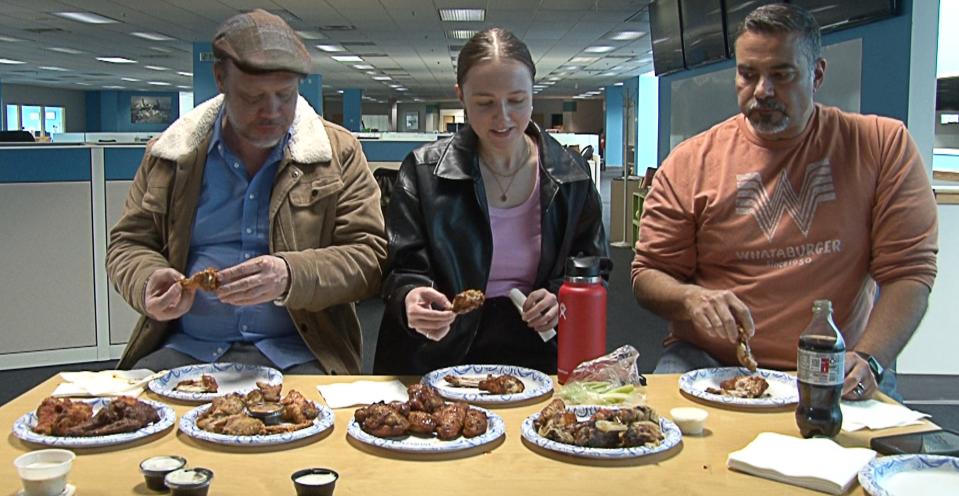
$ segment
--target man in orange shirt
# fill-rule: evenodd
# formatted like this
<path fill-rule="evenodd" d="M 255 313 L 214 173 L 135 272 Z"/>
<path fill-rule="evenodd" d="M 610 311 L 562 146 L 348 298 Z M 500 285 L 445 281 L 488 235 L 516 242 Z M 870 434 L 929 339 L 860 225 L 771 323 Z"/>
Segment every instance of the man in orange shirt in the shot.
<path fill-rule="evenodd" d="M 632 270 L 633 291 L 641 304 L 670 321 L 670 334 L 656 372 L 667 373 L 736 363 L 735 349 L 740 326 L 751 336 L 752 350 L 761 367 L 795 370 L 798 337 L 811 319 L 811 305 L 815 299 L 830 299 L 847 346 L 844 397 L 855 400 L 869 398 L 879 389 L 895 395 L 895 374 L 882 370 L 892 364 L 922 319 L 936 272 L 937 226 L 935 201 L 918 150 L 902 123 L 888 118 L 849 113 L 815 104 L 812 97 L 822 83 L 826 70 L 817 23 L 807 11 L 794 6 L 777 4 L 760 7 L 746 18 L 736 42 L 736 87 L 741 113 L 680 144 L 662 164 L 647 198 Z"/>

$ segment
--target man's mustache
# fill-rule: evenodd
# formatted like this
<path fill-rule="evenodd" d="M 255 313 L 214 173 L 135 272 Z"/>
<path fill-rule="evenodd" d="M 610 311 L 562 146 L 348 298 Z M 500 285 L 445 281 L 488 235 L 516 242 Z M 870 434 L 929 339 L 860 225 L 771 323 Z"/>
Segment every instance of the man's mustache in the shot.
<path fill-rule="evenodd" d="M 776 100 L 752 100 L 747 107 L 747 111 L 750 112 L 757 110 L 771 110 L 785 113 L 785 105 Z"/>

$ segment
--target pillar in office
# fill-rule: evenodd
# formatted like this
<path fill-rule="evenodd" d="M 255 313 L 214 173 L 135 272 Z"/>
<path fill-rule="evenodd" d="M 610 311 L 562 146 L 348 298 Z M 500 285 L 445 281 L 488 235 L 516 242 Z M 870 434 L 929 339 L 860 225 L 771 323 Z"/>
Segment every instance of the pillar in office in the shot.
<path fill-rule="evenodd" d="M 307 101 L 319 115 L 323 116 L 322 74 L 311 74 L 304 78 L 300 83 L 299 88 L 299 92 Z"/>
<path fill-rule="evenodd" d="M 216 86 L 213 70 L 214 60 L 212 43 L 202 42 L 194 42 L 192 59 L 193 63 L 193 83 L 194 105 L 197 106 L 203 102 L 217 95 L 219 92 Z"/>
<path fill-rule="evenodd" d="M 350 131 L 362 131 L 362 89 L 357 88 L 343 89 L 343 126 Z"/>
<path fill-rule="evenodd" d="M 603 151 L 605 162 L 609 167 L 621 167 L 623 163 L 623 115 L 624 111 L 623 92 L 623 86 L 610 85 L 606 87 L 604 92 L 605 136 L 605 146 Z"/>

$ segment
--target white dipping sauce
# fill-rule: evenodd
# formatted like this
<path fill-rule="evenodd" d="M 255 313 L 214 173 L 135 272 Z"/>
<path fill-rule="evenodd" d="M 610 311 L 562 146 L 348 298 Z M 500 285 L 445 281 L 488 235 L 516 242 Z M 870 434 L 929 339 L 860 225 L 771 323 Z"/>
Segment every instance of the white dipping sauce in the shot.
<path fill-rule="evenodd" d="M 336 476 L 331 473 L 314 473 L 304 475 L 297 478 L 295 482 L 305 485 L 323 485 L 331 483 L 336 480 Z"/>
<path fill-rule="evenodd" d="M 184 463 L 180 460 L 175 458 L 164 456 L 150 458 L 142 462 L 141 467 L 143 470 L 160 472 L 163 471 L 171 471 L 180 468 Z"/>
<path fill-rule="evenodd" d="M 207 482 L 208 478 L 204 473 L 191 470 L 182 469 L 171 472 L 166 476 L 165 482 L 180 485 L 186 485 L 199 484 Z"/>

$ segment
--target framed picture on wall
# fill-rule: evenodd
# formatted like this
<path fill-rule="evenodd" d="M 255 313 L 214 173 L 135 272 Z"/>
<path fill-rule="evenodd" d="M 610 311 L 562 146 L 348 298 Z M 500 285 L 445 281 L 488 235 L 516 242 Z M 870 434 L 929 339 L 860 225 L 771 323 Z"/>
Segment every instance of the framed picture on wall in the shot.
<path fill-rule="evenodd" d="M 405 112 L 405 126 L 407 130 L 419 130 L 419 125 L 418 112 L 412 111 L 414 112 Z"/>
<path fill-rule="evenodd" d="M 166 96 L 131 96 L 131 124 L 157 124 L 170 123 L 171 119 L 172 97 Z"/>

